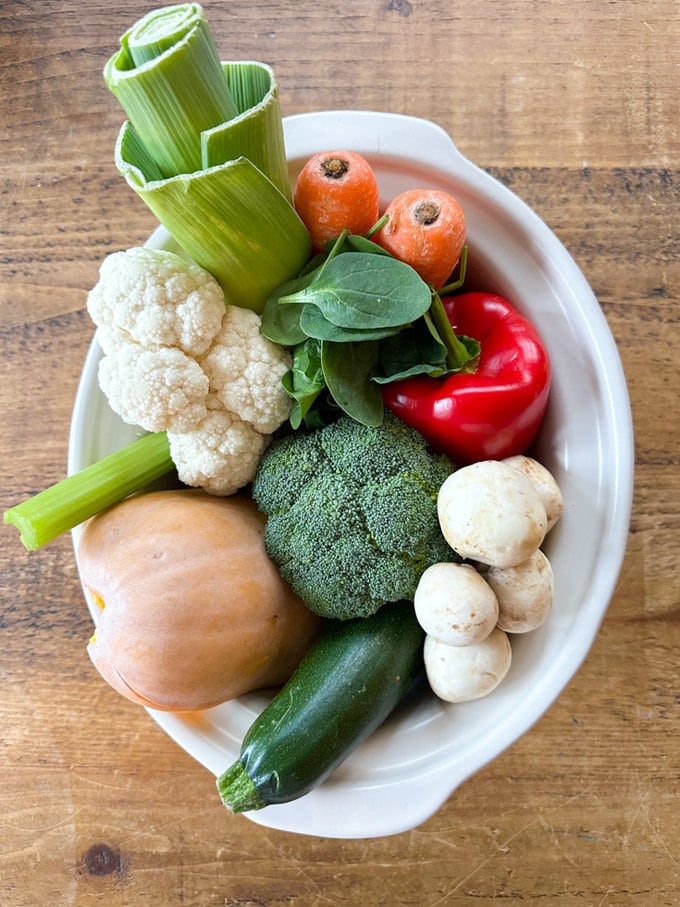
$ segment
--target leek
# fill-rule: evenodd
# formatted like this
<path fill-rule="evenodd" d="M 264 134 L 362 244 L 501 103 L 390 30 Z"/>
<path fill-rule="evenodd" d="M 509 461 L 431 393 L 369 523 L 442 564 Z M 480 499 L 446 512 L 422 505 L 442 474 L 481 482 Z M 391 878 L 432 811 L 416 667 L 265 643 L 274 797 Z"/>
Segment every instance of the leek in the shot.
<path fill-rule="evenodd" d="M 201 169 L 201 133 L 236 116 L 238 112 L 223 74 L 216 48 L 203 11 L 196 3 L 152 11 L 120 38 L 121 48 L 105 65 L 104 78 L 109 88 L 121 103 L 147 151 L 165 177 Z"/>
<path fill-rule="evenodd" d="M 117 451 L 47 488 L 5 512 L 3 516 L 4 522 L 18 528 L 23 546 L 30 551 L 35 550 L 72 529 L 104 509 L 143 489 L 174 469 L 166 433 L 162 432 L 146 435 Z"/>
<path fill-rule="evenodd" d="M 265 64 L 249 61 L 220 63 L 204 12 L 198 4 L 183 4 L 152 11 L 121 37 L 121 49 L 106 63 L 104 79 L 129 116 L 119 133 L 115 151 L 116 168 L 179 245 L 196 262 L 214 275 L 225 291 L 226 302 L 261 312 L 267 297 L 275 287 L 299 273 L 311 252 L 309 234 L 293 208 L 277 85 L 272 69 Z"/>

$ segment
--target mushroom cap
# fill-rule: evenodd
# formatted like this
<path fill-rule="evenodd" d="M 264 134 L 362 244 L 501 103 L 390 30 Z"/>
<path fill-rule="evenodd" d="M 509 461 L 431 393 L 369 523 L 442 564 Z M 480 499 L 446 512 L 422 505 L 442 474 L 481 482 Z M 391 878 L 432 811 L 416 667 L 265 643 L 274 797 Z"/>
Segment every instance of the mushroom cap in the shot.
<path fill-rule="evenodd" d="M 456 703 L 474 700 L 489 694 L 505 677 L 510 667 L 512 654 L 508 635 L 497 627 L 482 641 L 470 646 L 450 646 L 426 635 L 424 646 L 424 660 L 427 677 L 433 692 L 444 701 Z"/>
<path fill-rule="evenodd" d="M 490 567 L 485 574 L 486 581 L 497 597 L 499 608 L 498 626 L 509 633 L 523 633 L 531 631 L 543 623 L 551 609 L 554 596 L 554 585 L 553 572 L 549 560 L 542 551 L 537 550 L 527 560 L 516 566 L 507 568 Z"/>
<path fill-rule="evenodd" d="M 442 532 L 447 542 L 461 557 L 492 566 L 513 566 L 527 559 L 542 544 L 547 528 L 546 511 L 534 484 L 520 469 L 501 461 L 488 460 L 474 463 L 452 473 L 441 486 L 438 497 L 438 515 Z"/>
<path fill-rule="evenodd" d="M 496 625 L 500 609 L 494 592 L 473 566 L 449 562 L 432 564 L 422 574 L 414 596 L 414 605 L 417 619 L 427 634 L 444 643 L 457 646 L 471 645 L 484 639 Z"/>
<path fill-rule="evenodd" d="M 547 520 L 547 533 L 561 517 L 564 509 L 563 497 L 557 481 L 549 470 L 542 464 L 536 460 L 525 455 L 515 455 L 502 461 L 521 470 L 533 483 L 545 508 Z"/>

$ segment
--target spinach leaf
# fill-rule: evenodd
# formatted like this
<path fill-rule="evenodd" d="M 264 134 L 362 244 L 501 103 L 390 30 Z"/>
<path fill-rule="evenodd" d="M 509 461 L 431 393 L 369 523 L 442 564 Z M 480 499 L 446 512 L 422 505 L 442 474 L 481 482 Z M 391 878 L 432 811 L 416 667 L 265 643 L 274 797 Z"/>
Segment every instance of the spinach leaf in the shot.
<path fill-rule="evenodd" d="M 307 336 L 300 328 L 300 317 L 303 305 L 280 305 L 280 300 L 282 296 L 299 291 L 316 278 L 316 270 L 284 283 L 277 287 L 266 300 L 261 317 L 260 332 L 270 340 L 284 346 L 292 346 L 304 342 Z"/>
<path fill-rule="evenodd" d="M 362 252 L 392 257 L 391 253 L 366 237 L 359 234 L 352 234 L 348 233 L 344 238 L 339 248 L 335 250 L 336 254 L 352 251 L 357 252 Z M 334 250 L 336 240 L 330 240 L 325 247 L 327 254 Z"/>
<path fill-rule="evenodd" d="M 318 306 L 326 319 L 341 327 L 361 329 L 373 329 L 407 324 L 422 316 L 430 308 L 432 296 L 430 288 L 411 267 L 390 257 L 359 252 L 349 252 L 338 255 L 323 265 L 309 284 L 279 297 L 279 302 L 286 305 L 305 303 Z"/>
<path fill-rule="evenodd" d="M 447 347 L 442 341 L 427 313 L 423 318 L 394 337 L 387 339 L 381 344 L 380 355 L 380 374 L 372 378 L 377 384 L 385 384 L 416 375 L 427 375 L 438 378 L 447 372 Z"/>
<path fill-rule="evenodd" d="M 377 341 L 369 341 L 361 343 L 336 343 L 322 340 L 321 347 L 321 362 L 327 387 L 335 402 L 343 411 L 358 422 L 368 426 L 379 426 L 382 422 L 384 410 L 381 390 L 371 379 L 378 362 L 379 352 L 379 345 Z"/>
<path fill-rule="evenodd" d="M 451 368 L 448 363 L 448 350 L 427 314 L 423 319 L 394 337 L 386 339 L 381 345 L 380 354 L 380 372 L 372 380 L 378 384 L 385 384 L 419 375 L 434 377 L 443 377 L 458 372 L 473 371 L 476 366 L 480 350 L 480 342 L 464 335 L 457 335 L 457 339 L 466 352 L 467 356 L 459 367 Z"/>
<path fill-rule="evenodd" d="M 282 382 L 286 391 L 294 400 L 289 418 L 291 426 L 295 429 L 299 428 L 320 394 L 327 388 L 321 364 L 321 345 L 319 341 L 312 339 L 297 345 L 293 353 L 293 361 L 291 369 L 283 376 Z"/>
<path fill-rule="evenodd" d="M 339 409 L 360 423 L 370 426 L 381 425 L 384 410 L 380 385 L 419 375 L 435 378 L 475 368 L 481 347 L 475 339 L 455 335 L 440 298 L 413 270 L 366 237 L 344 232 L 327 244 L 323 252 L 313 257 L 298 278 L 282 284 L 271 294 L 263 309 L 261 333 L 273 341 L 293 348 L 293 365 L 283 378 L 283 386 L 293 401 L 290 417 L 291 427 L 320 427 L 335 419 Z M 461 285 L 464 278 L 464 263 L 461 259 Z"/>
<path fill-rule="evenodd" d="M 432 297 L 432 303 L 429 314 L 431 321 L 431 329 L 437 333 L 441 341 L 447 348 L 446 364 L 448 373 L 473 370 L 480 351 L 480 343 L 472 338 L 456 334 L 450 322 L 439 293 L 435 292 Z"/>
<path fill-rule="evenodd" d="M 401 330 L 401 326 L 370 329 L 357 329 L 340 327 L 327 320 L 319 308 L 309 304 L 303 304 L 301 310 L 299 318 L 299 325 L 301 329 L 308 337 L 339 342 L 377 340 L 389 337 Z M 284 306 L 283 308 L 296 308 L 296 306 Z"/>

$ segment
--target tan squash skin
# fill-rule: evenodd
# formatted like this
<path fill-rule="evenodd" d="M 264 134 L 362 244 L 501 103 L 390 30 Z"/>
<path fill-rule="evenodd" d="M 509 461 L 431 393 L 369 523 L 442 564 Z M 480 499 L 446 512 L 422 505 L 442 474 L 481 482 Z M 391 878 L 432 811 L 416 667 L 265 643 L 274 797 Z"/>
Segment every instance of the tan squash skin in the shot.
<path fill-rule="evenodd" d="M 318 629 L 319 621 L 290 589 L 264 551 L 263 530 L 265 519 L 246 495 L 219 498 L 197 490 L 158 491 L 131 498 L 91 519 L 84 528 L 77 555 L 83 583 L 102 605 L 95 635 L 87 648 L 94 665 L 109 684 L 131 701 L 162 710 L 202 710 L 259 688 L 278 685 L 286 681 L 307 650 Z"/>

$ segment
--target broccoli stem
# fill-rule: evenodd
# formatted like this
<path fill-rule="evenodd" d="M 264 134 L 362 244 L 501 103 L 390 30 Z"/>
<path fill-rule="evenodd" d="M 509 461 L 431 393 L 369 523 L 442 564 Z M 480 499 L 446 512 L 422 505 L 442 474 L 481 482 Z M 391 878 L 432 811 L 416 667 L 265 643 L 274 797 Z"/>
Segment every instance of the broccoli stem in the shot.
<path fill-rule="evenodd" d="M 174 468 L 170 453 L 168 438 L 165 432 L 149 434 L 40 492 L 5 512 L 3 522 L 15 525 L 19 530 L 22 543 L 30 552 L 39 548 L 108 507 L 165 475 Z"/>

